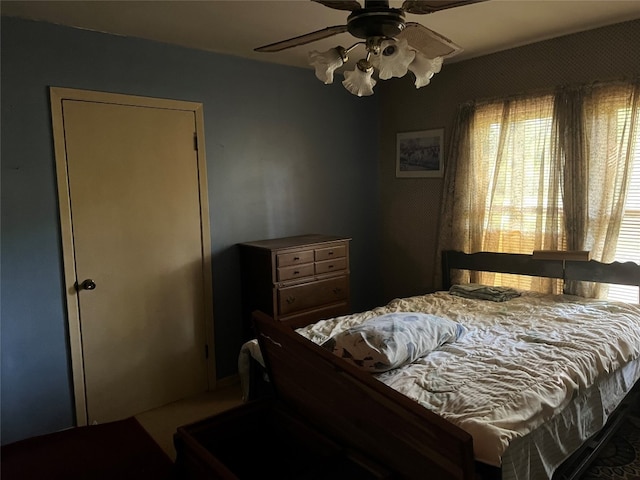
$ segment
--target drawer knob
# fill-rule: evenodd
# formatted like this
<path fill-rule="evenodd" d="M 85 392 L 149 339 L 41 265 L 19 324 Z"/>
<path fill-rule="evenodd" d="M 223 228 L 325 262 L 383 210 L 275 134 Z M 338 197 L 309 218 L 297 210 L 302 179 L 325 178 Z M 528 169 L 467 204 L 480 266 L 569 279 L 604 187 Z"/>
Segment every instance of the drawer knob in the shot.
<path fill-rule="evenodd" d="M 331 251 L 328 251 L 328 255 L 333 255 L 334 254 L 333 250 L 329 250 Z"/>
<path fill-rule="evenodd" d="M 297 270 L 296 270 L 292 273 L 295 275 L 299 275 L 301 273 Z"/>
<path fill-rule="evenodd" d="M 331 269 L 335 267 L 333 266 L 335 265 L 331 264 L 326 267 L 329 269 Z"/>
<path fill-rule="evenodd" d="M 342 292 L 342 289 L 338 287 L 333 289 L 333 293 L 337 295 L 338 294 Z"/>
<path fill-rule="evenodd" d="M 292 259 L 295 261 L 301 260 L 300 259 L 300 257 L 296 256 Z"/>
<path fill-rule="evenodd" d="M 296 298 L 293 296 L 289 296 L 286 298 L 286 302 L 289 304 L 291 304 L 295 302 Z"/>

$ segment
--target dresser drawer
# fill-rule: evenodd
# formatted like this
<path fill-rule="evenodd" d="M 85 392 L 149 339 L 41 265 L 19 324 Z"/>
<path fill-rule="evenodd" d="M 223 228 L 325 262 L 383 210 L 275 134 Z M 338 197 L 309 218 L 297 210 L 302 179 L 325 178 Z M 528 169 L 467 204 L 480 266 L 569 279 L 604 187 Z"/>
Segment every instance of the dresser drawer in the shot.
<path fill-rule="evenodd" d="M 242 303 L 243 335 L 245 339 L 253 338 L 252 312 L 259 310 L 288 325 L 302 326 L 319 319 L 348 313 L 350 308 L 349 276 L 350 272 L 350 238 L 335 235 L 307 234 L 287 237 L 259 240 L 239 244 L 242 284 Z"/>
<path fill-rule="evenodd" d="M 280 316 L 286 315 L 294 312 L 340 301 L 348 298 L 348 276 L 343 276 L 282 288 L 278 290 L 278 311 Z"/>
<path fill-rule="evenodd" d="M 340 257 L 346 257 L 346 245 L 337 245 L 331 247 L 321 248 L 315 249 L 315 261 L 322 261 Z"/>
<path fill-rule="evenodd" d="M 316 262 L 315 267 L 315 274 L 322 274 L 346 270 L 347 263 L 346 260 L 346 256 L 341 258 L 337 258 L 333 260 L 328 260 L 324 261 Z"/>
<path fill-rule="evenodd" d="M 314 263 L 306 263 L 308 264 L 297 265 L 277 268 L 277 281 L 284 281 L 302 277 L 313 276 L 314 274 Z"/>
<path fill-rule="evenodd" d="M 276 263 L 277 267 L 281 267 L 308 263 L 312 263 L 314 260 L 314 250 L 306 250 L 290 253 L 281 253 L 277 254 L 276 259 Z"/>

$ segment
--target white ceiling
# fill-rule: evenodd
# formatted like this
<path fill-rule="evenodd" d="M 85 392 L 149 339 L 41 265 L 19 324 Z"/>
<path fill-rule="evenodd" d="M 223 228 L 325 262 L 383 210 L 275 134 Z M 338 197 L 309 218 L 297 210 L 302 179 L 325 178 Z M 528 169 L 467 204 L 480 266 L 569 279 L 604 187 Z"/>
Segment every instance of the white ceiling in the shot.
<path fill-rule="evenodd" d="M 126 36 L 137 37 L 258 60 L 302 67 L 307 67 L 307 52 L 316 49 L 322 51 L 337 45 L 348 47 L 356 41 L 346 32 L 324 40 L 275 53 L 256 53 L 253 48 L 335 25 L 345 25 L 349 12 L 329 8 L 309 0 L 257 0 L 191 1 L 185 0 L 163 1 L 3 1 L 0 5 L 2 15 L 16 16 Z M 446 61 L 454 62 L 567 34 L 640 18 L 640 0 L 615 1 L 611 0 L 489 0 L 483 2 L 445 10 L 427 15 L 407 15 L 407 21 L 416 21 L 448 38 L 462 47 L 464 51 Z M 402 0 L 390 0 L 391 7 L 400 7 Z"/>

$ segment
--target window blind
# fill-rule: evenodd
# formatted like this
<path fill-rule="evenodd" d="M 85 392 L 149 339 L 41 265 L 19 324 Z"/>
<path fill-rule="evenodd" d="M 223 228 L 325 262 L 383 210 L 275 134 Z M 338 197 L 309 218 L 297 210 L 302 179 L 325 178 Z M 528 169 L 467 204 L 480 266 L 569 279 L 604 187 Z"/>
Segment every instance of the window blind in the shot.
<path fill-rule="evenodd" d="M 475 204 L 470 205 L 468 221 L 482 219 L 482 241 L 473 248 L 510 253 L 529 253 L 537 249 L 566 249 L 562 200 L 563 188 L 559 172 L 562 168 L 551 150 L 553 142 L 553 95 L 544 96 L 494 102 L 479 106 L 475 112 L 471 139 Z M 587 134 L 593 165 L 605 163 L 619 172 L 627 164 L 626 157 L 633 160 L 614 260 L 640 262 L 640 111 L 632 109 L 633 99 L 629 88 L 604 88 L 588 99 L 584 109 L 589 123 Z M 639 303 L 638 287 L 610 285 L 608 299 Z M 524 289 L 530 289 L 534 279 L 509 275 L 491 274 L 490 281 L 496 285 L 506 285 Z M 591 228 L 604 229 L 614 213 L 597 207 L 590 214 Z M 595 196 L 616 190 L 616 197 L 623 186 L 623 176 L 616 173 L 614 184 L 603 182 Z"/>
<path fill-rule="evenodd" d="M 640 112 L 636 117 L 637 133 L 631 152 L 634 158 L 631 180 L 626 200 L 624 214 L 622 219 L 616 252 L 616 261 L 624 262 L 631 261 L 640 264 Z M 608 299 L 635 303 L 640 303 L 639 288 L 632 286 L 609 285 Z M 624 123 L 625 117 L 621 117 L 620 123 Z"/>

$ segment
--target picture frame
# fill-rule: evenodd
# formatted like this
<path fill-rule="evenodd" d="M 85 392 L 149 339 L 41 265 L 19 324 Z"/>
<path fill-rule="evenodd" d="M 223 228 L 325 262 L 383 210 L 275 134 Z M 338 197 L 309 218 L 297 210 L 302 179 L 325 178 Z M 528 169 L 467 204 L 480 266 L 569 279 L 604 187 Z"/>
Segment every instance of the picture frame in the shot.
<path fill-rule="evenodd" d="M 442 178 L 444 173 L 444 151 L 443 147 L 444 131 L 443 127 L 436 129 L 408 132 L 397 133 L 396 160 L 396 178 Z"/>

